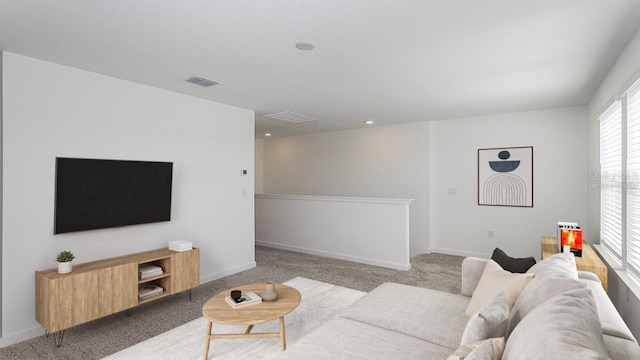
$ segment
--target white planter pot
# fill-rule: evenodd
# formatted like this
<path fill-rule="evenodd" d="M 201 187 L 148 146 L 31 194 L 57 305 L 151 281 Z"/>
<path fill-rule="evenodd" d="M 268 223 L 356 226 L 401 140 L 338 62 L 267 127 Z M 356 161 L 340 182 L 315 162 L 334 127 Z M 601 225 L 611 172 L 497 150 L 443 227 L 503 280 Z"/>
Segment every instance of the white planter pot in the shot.
<path fill-rule="evenodd" d="M 59 274 L 63 274 L 70 273 L 72 270 L 72 262 L 59 262 L 58 265 L 58 272 Z"/>

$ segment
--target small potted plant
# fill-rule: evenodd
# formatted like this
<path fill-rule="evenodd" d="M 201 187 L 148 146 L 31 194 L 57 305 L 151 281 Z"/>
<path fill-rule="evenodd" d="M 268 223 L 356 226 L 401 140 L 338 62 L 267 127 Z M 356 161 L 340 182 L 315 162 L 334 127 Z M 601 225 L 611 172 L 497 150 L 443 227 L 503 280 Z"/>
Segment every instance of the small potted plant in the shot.
<path fill-rule="evenodd" d="M 58 263 L 58 272 L 59 274 L 63 274 L 70 273 L 72 270 L 72 261 L 75 257 L 73 253 L 65 250 L 66 251 L 62 251 L 57 255 L 56 260 Z"/>

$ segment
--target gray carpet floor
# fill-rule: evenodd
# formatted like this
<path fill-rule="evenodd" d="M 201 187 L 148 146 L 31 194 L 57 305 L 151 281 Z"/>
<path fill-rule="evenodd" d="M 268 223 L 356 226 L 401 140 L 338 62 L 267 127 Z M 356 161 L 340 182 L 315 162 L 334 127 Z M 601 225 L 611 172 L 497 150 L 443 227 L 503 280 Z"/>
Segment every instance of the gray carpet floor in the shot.
<path fill-rule="evenodd" d="M 130 315 L 123 312 L 68 329 L 64 336 L 63 346 L 56 348 L 52 337 L 41 336 L 24 342 L 0 349 L 0 359 L 65 359 L 76 360 L 99 359 L 169 330 L 202 316 L 201 311 L 203 305 L 209 298 L 226 289 L 243 284 L 268 281 L 284 282 L 298 276 L 325 282 L 367 292 L 385 282 L 394 282 L 434 289 L 452 293 L 461 293 L 461 269 L 462 257 L 438 254 L 424 254 L 411 259 L 411 271 L 402 271 L 293 252 L 263 247 L 256 247 L 256 257 L 257 267 L 252 269 L 201 285 L 192 291 L 192 302 L 185 292 L 139 306 Z"/>

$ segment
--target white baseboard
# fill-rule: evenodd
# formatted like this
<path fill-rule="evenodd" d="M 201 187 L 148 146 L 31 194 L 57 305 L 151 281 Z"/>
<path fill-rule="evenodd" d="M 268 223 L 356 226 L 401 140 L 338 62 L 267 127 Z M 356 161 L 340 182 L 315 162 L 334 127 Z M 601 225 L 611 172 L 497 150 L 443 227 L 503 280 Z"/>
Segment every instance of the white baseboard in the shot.
<path fill-rule="evenodd" d="M 32 328 L 13 334 L 0 338 L 0 348 L 2 348 L 16 344 L 39 336 L 44 336 L 46 333 L 44 329 L 40 326 L 37 326 Z M 55 348 L 54 341 L 51 337 L 51 346 Z"/>
<path fill-rule="evenodd" d="M 432 248 L 431 251 L 433 253 L 438 253 L 442 254 L 458 256 L 467 257 L 490 258 L 491 254 L 472 252 L 463 251 L 447 249 L 439 248 Z"/>
<path fill-rule="evenodd" d="M 247 270 L 257 267 L 256 261 L 238 266 L 219 272 L 202 276 L 200 278 L 200 284 L 203 284 L 209 282 L 231 275 Z"/>
<path fill-rule="evenodd" d="M 413 259 L 421 255 L 426 254 L 431 254 L 433 252 L 431 248 L 429 248 L 427 249 L 410 255 L 410 259 Z"/>
<path fill-rule="evenodd" d="M 286 245 L 264 241 L 256 240 L 256 245 L 261 246 L 297 252 L 320 256 L 366 264 L 399 270 L 407 271 L 411 269 L 411 264 L 402 264 L 392 263 L 370 259 L 347 255 L 305 248 Z"/>

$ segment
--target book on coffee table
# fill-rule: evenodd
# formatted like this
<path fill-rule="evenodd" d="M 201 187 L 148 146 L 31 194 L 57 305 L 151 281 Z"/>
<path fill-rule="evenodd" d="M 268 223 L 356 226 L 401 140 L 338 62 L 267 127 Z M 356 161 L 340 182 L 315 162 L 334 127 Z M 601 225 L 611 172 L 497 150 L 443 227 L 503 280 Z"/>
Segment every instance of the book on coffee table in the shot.
<path fill-rule="evenodd" d="M 236 301 L 230 296 L 225 296 L 225 300 L 231 307 L 235 308 L 239 308 L 252 305 L 257 304 L 262 302 L 262 298 L 254 292 L 250 291 L 251 292 L 243 292 L 240 298 Z"/>

